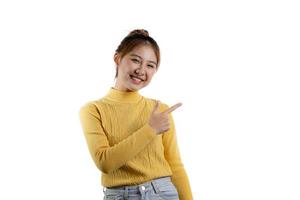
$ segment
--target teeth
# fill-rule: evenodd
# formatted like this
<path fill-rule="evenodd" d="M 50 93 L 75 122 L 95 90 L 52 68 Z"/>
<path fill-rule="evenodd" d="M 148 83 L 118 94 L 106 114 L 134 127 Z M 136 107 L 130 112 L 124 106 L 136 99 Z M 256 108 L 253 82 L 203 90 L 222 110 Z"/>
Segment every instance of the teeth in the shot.
<path fill-rule="evenodd" d="M 132 75 L 130 75 L 132 78 L 141 80 L 142 82 L 143 80 L 139 78 Z"/>

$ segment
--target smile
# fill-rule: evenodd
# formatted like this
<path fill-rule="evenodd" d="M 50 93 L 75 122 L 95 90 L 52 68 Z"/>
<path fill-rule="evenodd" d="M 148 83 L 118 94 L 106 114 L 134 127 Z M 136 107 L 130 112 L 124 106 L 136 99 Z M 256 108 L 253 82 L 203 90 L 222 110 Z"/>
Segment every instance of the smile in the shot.
<path fill-rule="evenodd" d="M 136 76 L 130 75 L 130 78 L 134 80 L 136 80 L 145 81 L 143 79 Z"/>

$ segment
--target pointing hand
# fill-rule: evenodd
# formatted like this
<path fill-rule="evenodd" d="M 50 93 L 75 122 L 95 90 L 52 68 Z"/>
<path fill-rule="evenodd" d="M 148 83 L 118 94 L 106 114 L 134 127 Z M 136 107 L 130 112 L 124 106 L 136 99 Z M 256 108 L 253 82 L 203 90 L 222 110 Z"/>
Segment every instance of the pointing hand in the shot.
<path fill-rule="evenodd" d="M 178 103 L 169 108 L 162 112 L 158 112 L 158 110 L 160 102 L 158 101 L 157 100 L 149 119 L 149 125 L 157 131 L 157 134 L 160 134 L 169 130 L 170 128 L 170 124 L 168 116 L 168 114 L 172 112 L 176 109 L 182 105 L 182 103 Z"/>

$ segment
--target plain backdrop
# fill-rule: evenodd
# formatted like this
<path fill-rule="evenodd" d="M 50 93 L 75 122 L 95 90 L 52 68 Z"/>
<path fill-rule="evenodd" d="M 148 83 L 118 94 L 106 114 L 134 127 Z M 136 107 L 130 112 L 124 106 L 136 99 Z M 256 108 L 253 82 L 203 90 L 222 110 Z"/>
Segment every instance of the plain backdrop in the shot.
<path fill-rule="evenodd" d="M 112 55 L 122 39 L 133 29 L 145 28 L 160 46 L 162 61 L 159 70 L 148 87 L 139 90 L 142 95 L 158 99 L 170 106 L 180 101 L 184 104 L 173 113 L 181 155 L 196 200 L 300 200 L 300 194 L 300 124 L 300 72 L 300 27 L 300 8 L 297 1 L 285 0 L 272 1 L 263 0 L 241 1 L 236 0 L 222 1 L 218 0 L 196 1 L 80 1 L 76 0 L 28 1 L 5 0 L 0 2 L 0 103 L 0 186 L 0 199 L 10 200 L 15 199 L 47 200 L 58 199 L 79 199 L 100 200 L 103 196 L 99 171 L 91 159 L 79 121 L 78 109 L 88 101 L 102 97 L 114 83 L 115 67 Z"/>

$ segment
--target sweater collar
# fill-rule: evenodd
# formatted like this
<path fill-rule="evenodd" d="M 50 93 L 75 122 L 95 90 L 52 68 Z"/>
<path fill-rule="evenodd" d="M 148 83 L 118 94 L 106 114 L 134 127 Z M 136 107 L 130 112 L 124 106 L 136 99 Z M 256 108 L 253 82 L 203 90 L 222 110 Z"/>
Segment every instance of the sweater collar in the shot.
<path fill-rule="evenodd" d="M 111 86 L 108 92 L 105 97 L 106 99 L 117 102 L 126 103 L 135 103 L 139 101 L 142 97 L 142 95 L 140 95 L 138 91 L 122 91 L 117 89 Z"/>

